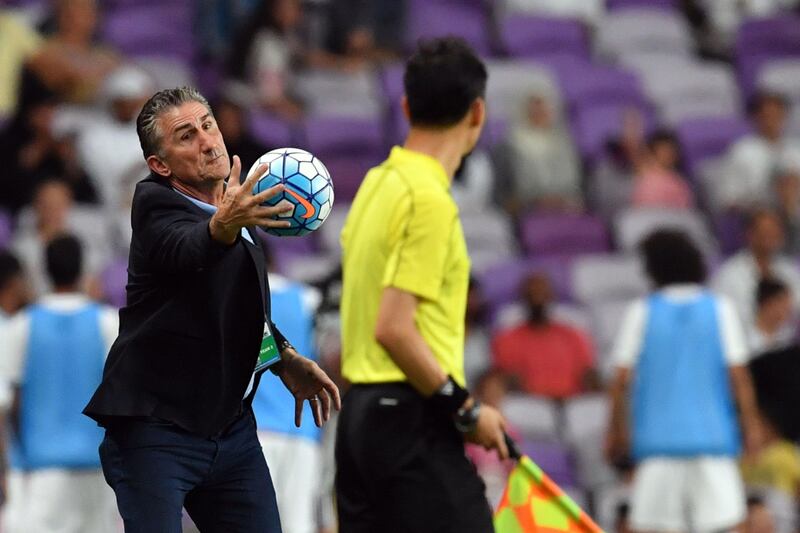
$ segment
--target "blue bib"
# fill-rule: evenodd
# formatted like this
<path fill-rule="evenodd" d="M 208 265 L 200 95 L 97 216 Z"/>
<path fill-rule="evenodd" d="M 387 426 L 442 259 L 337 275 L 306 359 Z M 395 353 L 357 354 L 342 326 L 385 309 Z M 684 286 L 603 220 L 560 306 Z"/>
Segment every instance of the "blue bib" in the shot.
<path fill-rule="evenodd" d="M 689 457 L 702 455 L 721 456 L 736 456 L 740 451 L 740 437 L 731 389 L 728 366 L 725 361 L 717 314 L 717 300 L 709 293 L 704 291 L 699 298 L 684 302 L 670 300 L 659 294 L 652 295 L 647 302 L 647 320 L 641 354 L 634 372 L 632 396 L 632 443 L 634 459 L 640 460 L 651 457 Z"/>
<path fill-rule="evenodd" d="M 294 424 L 294 398 L 288 391 L 278 377 L 269 372 L 265 372 L 253 400 L 253 407 L 259 430 L 270 431 L 317 441 L 321 440 L 321 430 L 316 427 L 308 402 L 304 404 L 301 428 L 296 428 Z M 316 352 L 313 342 L 313 316 L 303 304 L 303 294 L 306 289 L 300 284 L 287 282 L 286 286 L 276 290 L 271 288 L 271 310 L 274 323 L 284 336 L 291 341 L 300 354 L 316 360 Z"/>
<path fill-rule="evenodd" d="M 12 466 L 22 469 L 59 468 L 100 468 L 98 449 L 104 432 L 96 423 L 82 414 L 82 410 L 101 381 L 106 351 L 99 324 L 100 308 L 97 304 L 89 304 L 80 309 L 68 312 L 57 312 L 38 305 L 30 307 L 30 333 L 20 393 L 20 433 L 17 437 L 12 457 Z"/>

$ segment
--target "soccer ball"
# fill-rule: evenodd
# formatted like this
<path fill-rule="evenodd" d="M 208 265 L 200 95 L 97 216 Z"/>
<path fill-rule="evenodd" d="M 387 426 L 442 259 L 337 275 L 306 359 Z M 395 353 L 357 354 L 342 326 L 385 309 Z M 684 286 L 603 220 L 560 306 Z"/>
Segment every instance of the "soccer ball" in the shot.
<path fill-rule="evenodd" d="M 328 171 L 324 164 L 312 154 L 304 150 L 296 148 L 279 148 L 262 155 L 252 166 L 248 175 L 254 173 L 258 166 L 265 163 L 269 165 L 268 172 L 259 178 L 253 189 L 253 194 L 257 194 L 280 183 L 284 184 L 285 188 L 283 192 L 267 200 L 264 206 L 273 206 L 285 199 L 295 205 L 293 210 L 278 216 L 280 220 L 289 220 L 292 226 L 285 228 L 262 228 L 268 233 L 281 236 L 297 236 L 306 234 L 319 228 L 330 213 L 334 200 L 333 184 Z"/>

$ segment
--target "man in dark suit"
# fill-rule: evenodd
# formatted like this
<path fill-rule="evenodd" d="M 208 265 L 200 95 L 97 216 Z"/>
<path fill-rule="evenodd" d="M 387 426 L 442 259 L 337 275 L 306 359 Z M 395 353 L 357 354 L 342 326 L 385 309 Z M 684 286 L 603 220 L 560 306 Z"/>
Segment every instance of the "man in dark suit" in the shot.
<path fill-rule="evenodd" d="M 286 223 L 275 218 L 290 206 L 262 207 L 263 201 L 281 192 L 281 185 L 253 196 L 254 181 L 267 170 L 265 164 L 240 184 L 241 161 L 235 155 L 231 161 L 207 100 L 192 88 L 159 91 L 145 104 L 137 120 L 137 131 L 151 175 L 138 184 L 132 206 L 132 238 L 128 271 L 127 304 L 120 312 L 120 335 L 109 353 L 102 382 L 84 412 L 107 429 L 99 451 L 106 480 L 114 490 L 127 533 L 180 533 L 183 506 L 203 532 L 280 532 L 280 525 L 272 482 L 257 438 L 251 403 L 263 369 L 270 368 L 295 397 L 295 423 L 299 425 L 304 401 L 309 400 L 317 426 L 329 418 L 331 406 L 340 407 L 339 390 L 316 364 L 298 354 L 271 321 L 267 271 L 254 227 L 284 227 Z"/>

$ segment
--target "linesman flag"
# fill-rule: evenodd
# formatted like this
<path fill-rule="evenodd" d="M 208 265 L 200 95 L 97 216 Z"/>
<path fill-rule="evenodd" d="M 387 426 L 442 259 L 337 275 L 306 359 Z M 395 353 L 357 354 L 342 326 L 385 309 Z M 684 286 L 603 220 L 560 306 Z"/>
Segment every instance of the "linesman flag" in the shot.
<path fill-rule="evenodd" d="M 506 435 L 506 439 L 511 457 L 518 460 L 517 465 L 510 475 L 505 491 L 494 518 L 495 533 L 603 533 L 602 529 L 527 456 L 521 455 L 515 443 Z"/>

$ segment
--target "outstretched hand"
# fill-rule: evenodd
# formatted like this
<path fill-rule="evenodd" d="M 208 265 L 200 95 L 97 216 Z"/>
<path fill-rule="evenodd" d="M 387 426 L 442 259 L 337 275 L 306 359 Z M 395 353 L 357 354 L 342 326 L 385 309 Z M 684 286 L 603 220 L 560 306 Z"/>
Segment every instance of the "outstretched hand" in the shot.
<path fill-rule="evenodd" d="M 262 163 L 241 185 L 239 179 L 241 171 L 241 159 L 237 156 L 233 156 L 230 176 L 217 211 L 213 216 L 209 224 L 211 234 L 214 239 L 227 244 L 232 244 L 243 227 L 250 226 L 256 226 L 272 228 L 283 228 L 291 226 L 289 222 L 276 219 L 278 215 L 291 211 L 292 205 L 288 202 L 282 202 L 275 206 L 267 207 L 260 204 L 284 191 L 284 186 L 279 184 L 257 194 L 251 194 L 257 181 L 268 169 L 268 165 Z"/>
<path fill-rule="evenodd" d="M 341 410 L 341 400 L 338 388 L 322 369 L 315 362 L 300 355 L 291 350 L 286 354 L 282 356 L 282 363 L 278 375 L 286 387 L 295 398 L 295 426 L 300 427 L 301 423 L 303 404 L 307 400 L 311 407 L 315 424 L 319 427 L 329 420 L 332 406 L 337 410 Z"/>

